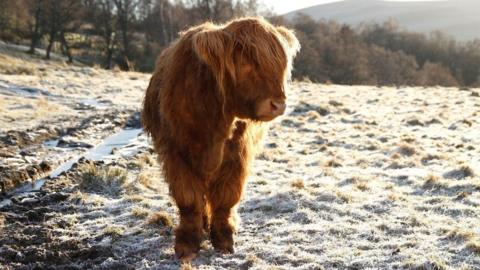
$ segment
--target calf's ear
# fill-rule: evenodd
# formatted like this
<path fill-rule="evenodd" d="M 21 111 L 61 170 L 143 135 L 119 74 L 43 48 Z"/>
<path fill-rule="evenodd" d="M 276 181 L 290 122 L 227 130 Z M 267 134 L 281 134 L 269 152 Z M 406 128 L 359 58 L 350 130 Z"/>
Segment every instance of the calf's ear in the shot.
<path fill-rule="evenodd" d="M 286 44 L 288 47 L 289 54 L 293 57 L 298 53 L 301 47 L 300 44 L 293 31 L 286 28 L 282 26 L 277 26 L 276 29 L 279 33 L 282 39 Z"/>
<path fill-rule="evenodd" d="M 231 36 L 221 29 L 208 29 L 195 33 L 192 38 L 192 45 L 194 51 L 200 60 L 210 67 L 211 70 L 216 78 L 220 88 L 224 88 L 225 79 L 227 75 L 235 82 L 235 69 L 233 61 L 233 55 L 234 43 Z"/>

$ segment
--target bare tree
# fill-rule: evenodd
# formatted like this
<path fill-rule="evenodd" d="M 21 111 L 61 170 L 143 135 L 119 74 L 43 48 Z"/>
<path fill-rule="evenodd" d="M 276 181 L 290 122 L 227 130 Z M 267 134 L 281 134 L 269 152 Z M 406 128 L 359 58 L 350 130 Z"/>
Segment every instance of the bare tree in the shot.
<path fill-rule="evenodd" d="M 32 14 L 32 19 L 30 24 L 31 34 L 30 43 L 30 47 L 28 53 L 33 54 L 34 54 L 38 42 L 42 35 L 42 33 L 44 26 L 45 21 L 44 20 L 44 9 L 43 0 L 31 0 L 29 4 L 30 4 L 30 9 L 29 9 L 31 16 Z"/>
<path fill-rule="evenodd" d="M 78 25 L 75 24 L 75 21 L 78 17 L 80 13 L 81 9 L 81 2 L 77 0 L 45 0 L 46 7 L 47 13 L 49 20 L 47 20 L 48 30 L 48 45 L 46 51 L 46 58 L 50 60 L 50 55 L 55 41 L 59 40 L 61 42 L 62 48 L 65 54 L 68 58 L 69 62 L 73 61 L 69 46 L 65 37 L 65 34 L 74 30 Z"/>
<path fill-rule="evenodd" d="M 103 42 L 102 49 L 105 55 L 105 68 L 110 70 L 113 66 L 113 57 L 118 43 L 117 34 L 116 36 L 117 28 L 117 20 L 115 12 L 115 5 L 113 0 L 87 0 L 83 2 L 87 10 L 86 15 L 86 19 L 94 25 L 93 33 L 101 38 Z"/>
<path fill-rule="evenodd" d="M 148 15 L 144 19 L 142 24 L 142 28 L 144 29 L 147 41 L 159 42 L 160 46 L 164 46 L 168 44 L 174 37 L 177 30 L 173 29 L 171 14 L 174 7 L 168 0 L 156 0 L 153 6 Z M 177 19 L 177 23 L 180 21 Z"/>
<path fill-rule="evenodd" d="M 49 16 L 48 25 L 48 37 L 49 35 L 48 45 L 46 51 L 46 58 L 50 60 L 50 56 L 53 45 L 58 31 L 58 17 L 59 7 L 58 9 L 59 1 L 57 0 L 49 0 L 51 1 L 47 1 L 48 9 L 48 18 Z"/>
<path fill-rule="evenodd" d="M 0 38 L 3 39 L 15 42 L 19 42 L 21 39 L 25 38 L 25 35 L 28 34 L 27 23 L 29 16 L 27 9 L 28 5 L 25 0 L 10 1 L 12 0 L 0 0 Z"/>
<path fill-rule="evenodd" d="M 111 70 L 112 66 L 112 61 L 114 52 L 117 42 L 116 36 L 115 17 L 113 13 L 113 4 L 111 0 L 101 0 L 101 6 L 100 21 L 102 29 L 102 36 L 105 42 L 106 58 L 106 68 Z"/>
<path fill-rule="evenodd" d="M 116 8 L 117 14 L 116 13 L 117 19 L 118 30 L 120 31 L 122 46 L 123 65 L 124 69 L 128 70 L 132 70 L 132 64 L 130 63 L 130 59 L 132 55 L 131 50 L 131 32 L 132 24 L 135 18 L 135 11 L 138 1 L 132 0 L 113 0 Z"/>

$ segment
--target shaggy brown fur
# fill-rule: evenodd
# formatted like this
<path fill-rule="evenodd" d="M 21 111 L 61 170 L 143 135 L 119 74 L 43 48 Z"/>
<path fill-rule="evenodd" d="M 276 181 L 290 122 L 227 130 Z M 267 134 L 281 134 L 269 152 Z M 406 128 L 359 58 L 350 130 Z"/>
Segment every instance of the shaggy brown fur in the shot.
<path fill-rule="evenodd" d="M 175 250 L 177 256 L 182 259 L 192 259 L 199 249 L 204 230 L 208 230 L 214 248 L 222 252 L 233 252 L 233 234 L 235 230 L 235 207 L 241 198 L 249 164 L 263 135 L 264 123 L 283 113 L 284 109 L 286 82 L 289 76 L 292 59 L 299 49 L 299 43 L 291 31 L 282 27 L 276 27 L 260 18 L 245 18 L 232 21 L 224 25 L 206 23 L 182 32 L 180 38 L 159 56 L 155 70 L 146 93 L 142 115 L 143 126 L 151 136 L 172 195 L 179 209 L 180 223 L 176 229 Z"/>

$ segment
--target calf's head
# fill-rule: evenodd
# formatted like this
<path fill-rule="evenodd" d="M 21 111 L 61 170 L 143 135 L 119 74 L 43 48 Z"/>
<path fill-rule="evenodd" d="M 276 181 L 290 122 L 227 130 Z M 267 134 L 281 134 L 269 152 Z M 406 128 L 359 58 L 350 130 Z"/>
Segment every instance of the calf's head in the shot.
<path fill-rule="evenodd" d="M 290 75 L 292 60 L 300 48 L 298 41 L 291 30 L 281 27 L 276 27 L 259 18 L 249 18 L 233 21 L 223 26 L 209 25 L 195 33 L 192 37 L 193 49 L 198 57 L 211 69 L 217 81 L 218 89 L 223 100 L 225 108 L 238 118 L 247 118 L 260 121 L 269 121 L 284 113 L 286 106 L 286 97 L 285 93 Z"/>

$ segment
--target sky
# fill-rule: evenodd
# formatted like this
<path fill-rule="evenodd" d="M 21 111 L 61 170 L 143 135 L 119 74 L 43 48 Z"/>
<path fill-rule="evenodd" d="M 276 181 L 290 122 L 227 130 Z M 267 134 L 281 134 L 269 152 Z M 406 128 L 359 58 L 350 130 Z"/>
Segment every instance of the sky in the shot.
<path fill-rule="evenodd" d="M 262 2 L 268 7 L 273 8 L 274 11 L 279 14 L 283 14 L 292 11 L 307 7 L 316 5 L 320 4 L 336 2 L 340 0 L 259 0 Z M 437 0 L 389 0 L 392 1 L 439 1 Z"/>

